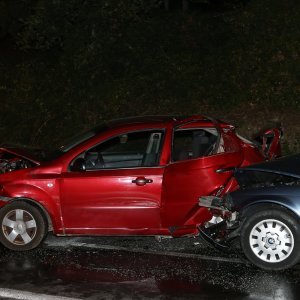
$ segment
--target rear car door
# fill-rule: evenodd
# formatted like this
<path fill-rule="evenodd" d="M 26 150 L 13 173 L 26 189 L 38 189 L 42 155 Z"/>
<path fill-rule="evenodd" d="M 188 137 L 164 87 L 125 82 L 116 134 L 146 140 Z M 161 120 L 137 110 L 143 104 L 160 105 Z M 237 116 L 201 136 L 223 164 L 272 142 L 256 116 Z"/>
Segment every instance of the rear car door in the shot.
<path fill-rule="evenodd" d="M 243 153 L 237 140 L 232 136 L 228 135 L 219 128 L 177 128 L 174 132 L 173 136 L 172 155 L 171 162 L 166 168 L 164 175 L 162 201 L 162 225 L 165 227 L 182 226 L 198 208 L 198 200 L 200 195 L 209 195 L 218 193 L 232 177 L 232 172 L 222 172 L 228 168 L 239 166 L 243 160 Z"/>

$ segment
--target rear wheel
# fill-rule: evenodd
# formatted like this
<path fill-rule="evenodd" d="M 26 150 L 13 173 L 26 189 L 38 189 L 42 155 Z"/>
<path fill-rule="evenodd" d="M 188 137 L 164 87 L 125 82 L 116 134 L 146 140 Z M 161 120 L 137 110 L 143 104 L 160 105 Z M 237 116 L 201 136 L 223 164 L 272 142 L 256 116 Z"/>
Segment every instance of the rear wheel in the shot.
<path fill-rule="evenodd" d="M 252 213 L 246 217 L 242 225 L 241 232 L 241 246 L 246 256 L 252 263 L 261 268 L 268 270 L 277 270 L 289 268 L 298 262 L 300 258 L 300 225 L 298 219 L 291 213 L 281 208 L 267 207 L 263 207 L 265 208 L 252 211 Z"/>
<path fill-rule="evenodd" d="M 21 201 L 17 201 L 7 205 L 0 210 L 0 222 L 1 226 L 0 235 L 0 242 L 6 247 L 12 250 L 19 251 L 29 250 L 35 248 L 41 243 L 44 238 L 46 234 L 46 223 L 44 218 L 40 211 L 35 207 L 27 203 Z"/>

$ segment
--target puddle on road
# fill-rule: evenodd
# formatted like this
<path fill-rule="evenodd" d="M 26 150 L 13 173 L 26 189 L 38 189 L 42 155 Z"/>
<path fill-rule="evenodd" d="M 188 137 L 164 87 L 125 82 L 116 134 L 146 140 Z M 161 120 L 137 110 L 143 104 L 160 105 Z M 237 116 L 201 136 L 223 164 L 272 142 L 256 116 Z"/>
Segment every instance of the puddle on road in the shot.
<path fill-rule="evenodd" d="M 83 249 L 79 248 L 68 248 L 50 249 L 42 248 L 30 252 L 22 253 L 15 253 L 4 251 L 0 256 L 0 277 L 1 287 L 23 290 L 39 293 L 89 299 L 146 299 L 150 298 L 161 299 L 203 298 L 208 299 L 296 299 L 300 292 L 300 269 L 294 269 L 283 272 L 271 273 L 265 272 L 245 265 L 225 262 L 205 261 L 198 259 L 183 258 L 116 251 Z"/>

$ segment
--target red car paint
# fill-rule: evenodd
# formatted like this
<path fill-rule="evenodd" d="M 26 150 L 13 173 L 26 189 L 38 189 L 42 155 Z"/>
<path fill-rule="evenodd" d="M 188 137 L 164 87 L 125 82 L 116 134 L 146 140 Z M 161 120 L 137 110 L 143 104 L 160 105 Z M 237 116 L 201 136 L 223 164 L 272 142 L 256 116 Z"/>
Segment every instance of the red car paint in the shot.
<path fill-rule="evenodd" d="M 40 159 L 37 151 L 29 151 L 12 147 L 0 147 L 0 161 L 20 160 L 21 168 L 6 167 L 4 174 L 0 174 L 0 207 L 21 199 L 39 207 L 48 218 L 49 228 L 57 235 L 160 235 L 178 236 L 197 234 L 199 225 L 210 220 L 211 214 L 207 209 L 198 205 L 199 196 L 208 195 L 220 195 L 235 189 L 237 185 L 229 168 L 244 166 L 267 159 L 265 150 L 237 135 L 233 126 L 223 122 L 199 116 L 188 118 L 162 117 L 140 117 L 108 122 L 99 132 L 86 139 L 81 138 L 70 147 L 62 147 L 56 157 L 51 159 Z M 118 142 L 117 146 L 127 147 L 133 144 L 127 141 L 132 137 L 135 142 L 143 141 L 146 134 L 150 136 L 145 153 L 132 153 L 133 148 L 122 154 L 97 150 L 108 144 Z M 280 129 L 268 130 L 268 137 L 273 131 L 273 139 L 268 146 L 264 139 L 263 147 L 268 147 L 268 156 L 272 158 L 280 155 Z M 96 165 L 100 155 L 102 167 L 94 167 L 84 170 L 75 169 L 76 163 L 83 159 L 88 162 L 87 156 L 98 156 L 90 161 Z M 197 138 L 200 145 L 205 145 L 207 153 L 196 156 Z M 177 143 L 182 152 L 175 158 Z M 144 158 L 149 158 L 150 162 L 144 163 Z M 181 139 L 185 144 L 180 145 Z"/>

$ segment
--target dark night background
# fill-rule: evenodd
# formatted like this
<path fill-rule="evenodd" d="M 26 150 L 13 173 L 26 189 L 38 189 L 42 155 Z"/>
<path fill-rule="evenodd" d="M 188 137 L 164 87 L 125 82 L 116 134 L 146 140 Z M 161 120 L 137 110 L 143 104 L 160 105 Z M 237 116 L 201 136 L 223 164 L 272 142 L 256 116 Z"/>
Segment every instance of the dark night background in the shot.
<path fill-rule="evenodd" d="M 183 11 L 181 0 L 169 0 L 169 10 L 161 0 L 0 0 L 0 142 L 14 142 L 45 147 L 53 147 L 69 136 L 108 119 L 127 116 L 150 114 L 208 114 L 238 124 L 242 133 L 249 136 L 267 123 L 281 121 L 285 130 L 284 152 L 300 151 L 300 0 L 198 0 L 190 1 L 188 10 Z"/>

